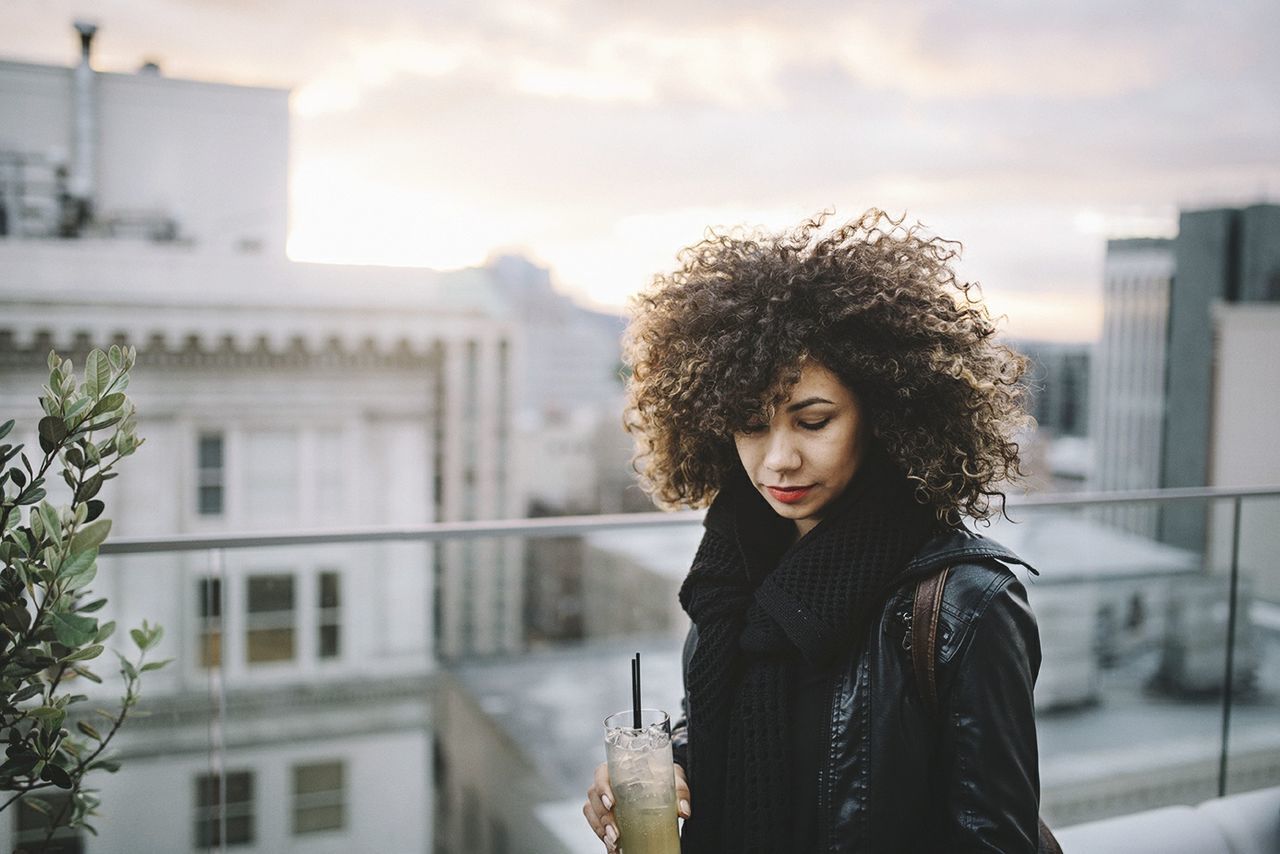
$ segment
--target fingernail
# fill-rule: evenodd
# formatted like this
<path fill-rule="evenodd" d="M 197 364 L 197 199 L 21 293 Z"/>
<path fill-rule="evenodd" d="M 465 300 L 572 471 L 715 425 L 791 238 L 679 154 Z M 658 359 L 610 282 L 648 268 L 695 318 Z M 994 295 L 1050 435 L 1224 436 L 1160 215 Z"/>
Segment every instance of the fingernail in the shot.
<path fill-rule="evenodd" d="M 680 812 L 685 818 L 689 817 L 690 813 L 690 805 L 688 800 L 682 799 L 679 803 Z"/>
<path fill-rule="evenodd" d="M 612 809 L 613 804 L 612 800 L 608 794 L 604 794 L 601 796 L 601 800 L 606 809 Z"/>
<path fill-rule="evenodd" d="M 608 825 L 606 831 L 605 836 L 611 847 L 616 844 L 618 835 L 616 830 L 613 825 Z"/>

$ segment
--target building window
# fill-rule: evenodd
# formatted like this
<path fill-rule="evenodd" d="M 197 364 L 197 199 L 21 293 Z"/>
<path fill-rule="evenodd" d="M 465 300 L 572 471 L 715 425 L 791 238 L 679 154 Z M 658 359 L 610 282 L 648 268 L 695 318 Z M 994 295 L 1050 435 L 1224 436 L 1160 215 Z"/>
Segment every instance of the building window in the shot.
<path fill-rule="evenodd" d="M 217 667 L 222 664 L 222 584 L 220 578 L 205 578 L 199 580 L 197 590 L 197 602 L 200 665 L 206 668 Z"/>
<path fill-rule="evenodd" d="M 222 836 L 223 815 L 221 786 L 222 778 L 216 774 L 201 775 L 196 778 L 195 813 L 195 836 L 197 848 L 205 849 L 228 845 L 250 844 L 254 841 L 253 774 L 249 771 L 229 772 L 225 777 L 225 841 Z"/>
<path fill-rule="evenodd" d="M 38 795 L 28 795 L 18 803 L 14 841 L 14 851 L 40 851 L 46 854 L 82 854 L 85 850 L 85 841 L 82 832 L 62 826 L 54 831 L 47 846 L 43 843 L 48 835 L 51 817 L 70 811 L 69 796 L 61 793 L 43 792 Z M 33 804 L 33 800 L 40 800 L 44 811 Z"/>
<path fill-rule="evenodd" d="M 247 657 L 250 664 L 292 660 L 295 655 L 295 617 L 294 576 L 287 574 L 249 575 L 247 581 Z"/>
<path fill-rule="evenodd" d="M 318 596 L 318 631 L 317 656 L 322 659 L 338 658 L 341 653 L 341 617 L 340 574 L 335 571 L 323 571 L 319 573 Z"/>
<path fill-rule="evenodd" d="M 221 433 L 200 434 L 198 441 L 198 470 L 197 475 L 198 497 L 198 514 L 207 516 L 220 515 L 224 512 L 224 479 L 225 475 L 224 452 L 224 439 Z"/>
<path fill-rule="evenodd" d="M 341 760 L 293 766 L 293 831 L 295 835 L 342 829 L 346 826 L 345 805 L 344 766 Z"/>

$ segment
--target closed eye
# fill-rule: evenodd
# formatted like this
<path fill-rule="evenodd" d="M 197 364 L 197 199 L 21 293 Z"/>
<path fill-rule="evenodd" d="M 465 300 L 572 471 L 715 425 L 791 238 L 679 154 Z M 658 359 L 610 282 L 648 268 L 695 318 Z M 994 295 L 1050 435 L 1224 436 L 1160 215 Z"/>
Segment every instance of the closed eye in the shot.
<path fill-rule="evenodd" d="M 812 431 L 822 430 L 826 425 L 830 423 L 831 419 L 828 418 L 818 422 L 800 422 L 800 426 L 804 429 Z"/>

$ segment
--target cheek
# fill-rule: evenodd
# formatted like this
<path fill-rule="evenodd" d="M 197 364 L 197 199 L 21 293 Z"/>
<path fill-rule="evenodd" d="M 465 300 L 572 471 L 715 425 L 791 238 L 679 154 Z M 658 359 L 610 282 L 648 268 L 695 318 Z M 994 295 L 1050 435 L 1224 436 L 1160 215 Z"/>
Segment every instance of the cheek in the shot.
<path fill-rule="evenodd" d="M 820 453 L 823 461 L 823 467 L 833 475 L 838 475 L 846 478 L 851 477 L 857 467 L 858 447 L 858 435 L 855 429 L 847 429 L 830 435 L 822 444 Z"/>
<path fill-rule="evenodd" d="M 738 457 L 745 470 L 752 472 L 758 457 L 757 449 L 760 443 L 745 439 L 739 438 L 735 440 L 735 447 L 737 451 Z"/>

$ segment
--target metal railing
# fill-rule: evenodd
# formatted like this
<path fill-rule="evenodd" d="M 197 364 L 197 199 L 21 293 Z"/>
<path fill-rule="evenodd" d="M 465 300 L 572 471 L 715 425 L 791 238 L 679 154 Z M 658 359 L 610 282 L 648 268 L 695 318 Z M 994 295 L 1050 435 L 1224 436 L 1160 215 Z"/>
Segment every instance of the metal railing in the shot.
<path fill-rule="evenodd" d="M 283 546 L 402 541 L 435 541 L 503 536 L 538 537 L 572 536 L 590 531 L 671 527 L 698 524 L 703 520 L 704 510 L 651 512 L 432 523 L 410 526 L 377 526 L 337 529 L 215 534 L 188 534 L 163 537 L 114 538 L 99 547 L 102 555 L 117 555 Z M 1237 488 L 1190 488 L 1039 495 L 1009 498 L 1008 509 L 1033 508 L 1039 510 L 1104 505 L 1234 499 L 1237 505 L 1244 498 L 1280 497 L 1280 485 Z"/>
<path fill-rule="evenodd" d="M 403 542 L 425 543 L 498 537 L 535 538 L 576 536 L 603 531 L 688 527 L 702 523 L 704 511 L 682 511 L 432 523 L 406 526 L 383 526 L 211 534 L 206 533 L 112 539 L 101 547 L 101 555 L 116 556 L 208 551 L 213 577 L 222 576 L 225 551 L 276 547 Z M 1231 504 L 1229 593 L 1216 783 L 1219 796 L 1227 794 L 1237 636 L 1240 621 L 1241 521 L 1245 501 L 1280 498 L 1280 484 L 1255 487 L 1146 490 L 1124 492 L 1052 494 L 1009 497 L 1008 511 L 1078 511 L 1093 507 L 1142 504 L 1162 505 L 1204 501 L 1206 508 L 1221 503 Z M 224 737 L 218 726 L 227 702 L 225 681 L 220 677 L 211 683 L 210 745 L 214 754 L 222 752 Z"/>

